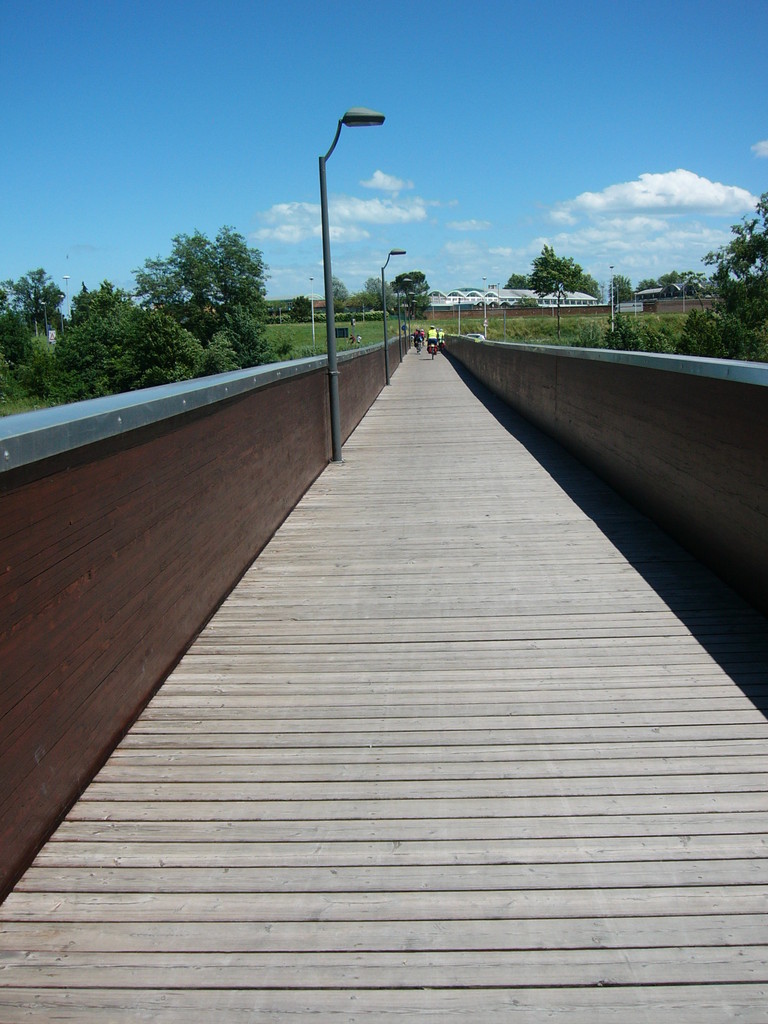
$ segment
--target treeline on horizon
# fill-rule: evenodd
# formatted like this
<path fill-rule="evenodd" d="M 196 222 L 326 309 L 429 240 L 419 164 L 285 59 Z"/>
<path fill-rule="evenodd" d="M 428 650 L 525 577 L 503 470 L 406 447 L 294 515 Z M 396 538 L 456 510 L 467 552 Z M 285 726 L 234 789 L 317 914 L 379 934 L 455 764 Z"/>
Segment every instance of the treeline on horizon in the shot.
<path fill-rule="evenodd" d="M 168 258 L 149 259 L 135 272 L 136 290 L 128 293 L 106 281 L 94 292 L 83 287 L 72 299 L 70 316 L 63 317 L 64 294 L 42 268 L 0 284 L 0 412 L 37 405 L 60 404 L 264 364 L 286 358 L 293 348 L 289 341 L 271 342 L 267 326 L 272 318 L 265 294 L 266 268 L 261 251 L 248 246 L 243 236 L 225 225 L 213 241 L 200 233 L 176 235 Z M 731 241 L 703 259 L 712 270 L 709 280 L 698 274 L 664 275 L 715 297 L 713 309 L 693 308 L 679 333 L 650 318 L 617 315 L 612 326 L 586 322 L 568 333 L 568 343 L 628 350 L 658 351 L 719 358 L 768 361 L 768 191 L 759 198 L 754 215 L 733 226 Z M 599 297 L 600 288 L 573 259 L 558 256 L 546 245 L 528 275 L 511 274 L 506 287 L 529 288 L 539 295 L 584 291 Z M 396 309 L 400 298 L 416 317 L 427 315 L 429 286 L 422 271 L 402 272 L 387 287 L 387 307 Z M 383 308 L 379 280 L 371 277 L 362 292 L 351 297 L 342 283 L 334 278 L 335 303 L 340 311 L 353 300 L 368 302 L 371 310 Z M 302 295 L 292 302 L 291 320 L 305 323 L 311 315 L 311 301 Z M 631 301 L 634 293 L 627 278 L 614 277 L 615 302 Z M 637 290 L 666 282 L 639 282 Z M 48 332 L 59 328 L 53 345 Z"/>

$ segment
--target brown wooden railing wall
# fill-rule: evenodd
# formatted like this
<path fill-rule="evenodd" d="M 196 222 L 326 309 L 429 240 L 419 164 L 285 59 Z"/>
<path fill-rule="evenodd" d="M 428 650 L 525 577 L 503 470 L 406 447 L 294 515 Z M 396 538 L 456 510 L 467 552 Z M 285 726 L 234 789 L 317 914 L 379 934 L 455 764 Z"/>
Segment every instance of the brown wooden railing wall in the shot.
<path fill-rule="evenodd" d="M 481 343 L 451 337 L 447 350 L 487 387 L 542 430 L 555 438 L 754 604 L 768 615 L 768 365 L 680 357 L 536 346 Z"/>
<path fill-rule="evenodd" d="M 13 463 L 10 450 L 0 451 L 11 464 L 0 476 L 0 900 L 6 894 L 198 632 L 327 463 L 330 450 L 327 369 L 316 359 L 285 379 L 260 384 L 192 409 L 49 454 Z M 383 347 L 339 357 L 342 437 L 347 438 L 385 384 Z M 397 342 L 390 346 L 390 371 L 399 364 Z M 179 411 L 186 402 L 178 386 L 172 386 Z M 160 388 L 145 393 L 149 406 Z M 70 408 L 76 416 L 91 402 Z"/>

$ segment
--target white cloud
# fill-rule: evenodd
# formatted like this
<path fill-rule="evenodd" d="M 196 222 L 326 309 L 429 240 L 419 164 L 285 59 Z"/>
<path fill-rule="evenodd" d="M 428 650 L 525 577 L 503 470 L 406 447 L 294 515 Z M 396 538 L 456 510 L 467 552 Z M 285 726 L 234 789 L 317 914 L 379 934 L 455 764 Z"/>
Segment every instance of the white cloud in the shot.
<path fill-rule="evenodd" d="M 453 230 L 466 232 L 481 231 L 491 228 L 491 222 L 486 220 L 470 219 L 462 221 L 452 221 L 447 223 L 446 227 Z"/>
<path fill-rule="evenodd" d="M 585 269 L 599 277 L 611 263 L 622 266 L 622 273 L 642 275 L 669 271 L 675 267 L 695 268 L 707 253 L 727 242 L 730 233 L 723 223 L 724 216 L 733 219 L 754 209 L 758 199 L 746 189 L 713 181 L 683 169 L 668 172 L 640 174 L 637 180 L 610 185 L 600 192 L 584 192 L 550 211 L 550 221 L 554 227 L 554 235 L 534 240 L 538 252 L 545 243 L 575 258 Z"/>
<path fill-rule="evenodd" d="M 711 181 L 683 168 L 668 172 L 641 174 L 637 180 L 611 185 L 600 192 L 585 192 L 553 211 L 553 219 L 571 223 L 578 214 L 597 215 L 619 212 L 645 211 L 662 212 L 667 214 L 696 212 L 711 215 L 731 215 L 742 214 L 754 209 L 758 199 L 745 189 Z"/>
<path fill-rule="evenodd" d="M 363 225 L 380 225 L 418 223 L 427 220 L 427 203 L 418 197 L 406 200 L 376 198 L 367 200 L 343 195 L 329 198 L 329 216 L 331 239 L 336 242 L 349 242 L 362 240 L 371 236 Z M 252 238 L 258 242 L 270 241 L 291 245 L 321 235 L 321 216 L 319 204 L 293 202 L 277 204 L 258 215 L 264 226 L 253 233 Z"/>
<path fill-rule="evenodd" d="M 253 239 L 261 241 L 269 240 L 289 244 L 295 244 L 320 233 L 320 207 L 316 204 L 294 202 L 277 204 L 258 216 L 267 225 L 253 233 Z"/>
<path fill-rule="evenodd" d="M 404 190 L 412 189 L 414 186 L 413 182 L 403 180 L 388 174 L 377 169 L 369 180 L 359 182 L 360 185 L 366 188 L 389 192 L 397 193 Z"/>
<path fill-rule="evenodd" d="M 365 200 L 347 196 L 339 196 L 329 200 L 329 218 L 332 222 L 347 223 L 352 221 L 376 224 L 398 224 L 420 222 L 427 219 L 426 204 L 420 197 L 406 200 L 386 199 L 375 199 Z"/>
<path fill-rule="evenodd" d="M 552 245 L 558 253 L 571 255 L 589 272 L 600 279 L 606 274 L 608 265 L 613 263 L 625 274 L 635 279 L 678 269 L 695 269 L 705 254 L 727 243 L 731 233 L 726 228 L 711 225 L 700 219 L 672 218 L 615 217 L 601 218 L 586 222 L 572 230 L 563 230 L 554 235 L 535 239 L 532 248 L 538 253 L 544 244 Z"/>
<path fill-rule="evenodd" d="M 751 148 L 757 157 L 768 158 L 768 140 L 762 140 L 753 145 Z"/>

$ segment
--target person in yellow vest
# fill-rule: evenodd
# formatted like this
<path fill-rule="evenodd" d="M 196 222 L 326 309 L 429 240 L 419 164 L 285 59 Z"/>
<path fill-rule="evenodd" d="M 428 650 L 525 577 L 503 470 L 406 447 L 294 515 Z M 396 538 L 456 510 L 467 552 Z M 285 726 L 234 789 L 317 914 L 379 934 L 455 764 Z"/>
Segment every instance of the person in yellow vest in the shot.
<path fill-rule="evenodd" d="M 427 345 L 428 351 L 432 356 L 433 359 L 436 352 L 437 352 L 438 338 L 438 334 L 435 325 L 431 325 L 427 334 Z"/>

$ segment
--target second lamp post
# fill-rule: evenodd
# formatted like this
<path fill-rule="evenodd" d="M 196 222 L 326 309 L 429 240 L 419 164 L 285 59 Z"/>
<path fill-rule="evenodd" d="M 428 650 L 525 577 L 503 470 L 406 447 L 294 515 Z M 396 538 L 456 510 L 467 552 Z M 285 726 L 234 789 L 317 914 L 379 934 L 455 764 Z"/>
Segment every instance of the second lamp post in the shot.
<path fill-rule="evenodd" d="M 386 261 L 384 265 L 381 269 L 381 283 L 382 295 L 383 317 L 384 341 L 385 373 L 386 385 L 390 384 L 388 349 L 387 314 L 386 289 L 384 273 L 389 260 L 392 256 L 405 255 L 406 250 L 400 249 L 392 249 L 389 253 Z"/>

